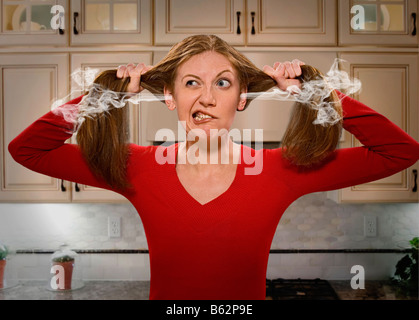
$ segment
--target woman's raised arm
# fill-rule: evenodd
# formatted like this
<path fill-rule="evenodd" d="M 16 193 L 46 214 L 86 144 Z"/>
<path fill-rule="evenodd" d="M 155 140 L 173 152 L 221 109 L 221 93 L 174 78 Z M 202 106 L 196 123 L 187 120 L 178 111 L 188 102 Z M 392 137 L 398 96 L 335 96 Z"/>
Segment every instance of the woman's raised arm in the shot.
<path fill-rule="evenodd" d="M 314 192 L 333 190 L 374 181 L 394 174 L 411 166 L 419 160 L 419 143 L 400 128 L 385 117 L 362 103 L 341 93 L 337 93 L 342 102 L 343 114 L 343 128 L 354 135 L 364 146 L 340 149 L 333 151 L 326 160 L 321 163 L 310 168 L 305 168 L 292 165 L 287 161 L 281 161 L 283 168 L 283 173 L 289 182 L 301 195 Z"/>
<path fill-rule="evenodd" d="M 36 172 L 60 179 L 76 182 L 82 184 L 109 189 L 108 185 L 94 176 L 83 158 L 78 145 L 65 143 L 73 134 L 73 123 L 68 122 L 59 112 L 50 111 L 46 114 L 37 120 L 10 142 L 8 149 L 14 160 L 27 168 Z M 57 108 L 65 108 L 67 112 L 72 112 L 77 113 L 82 96 L 81 96 Z"/>

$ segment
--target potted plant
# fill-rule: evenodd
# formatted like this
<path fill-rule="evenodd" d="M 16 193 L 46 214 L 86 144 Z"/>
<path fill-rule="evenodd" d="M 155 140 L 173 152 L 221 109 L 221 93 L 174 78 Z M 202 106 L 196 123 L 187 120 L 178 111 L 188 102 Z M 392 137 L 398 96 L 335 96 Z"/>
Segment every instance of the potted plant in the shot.
<path fill-rule="evenodd" d="M 61 290 L 70 290 L 71 288 L 74 264 L 75 260 L 76 252 L 69 250 L 66 246 L 62 246 L 60 250 L 54 253 L 52 257 L 52 263 L 53 267 L 56 266 L 60 266 L 61 268 L 55 268 L 53 269 L 56 273 L 57 276 L 54 284 L 54 289 Z M 64 283 L 59 283 L 59 279 L 64 279 Z M 64 273 L 63 277 L 59 274 L 60 272 Z"/>
<path fill-rule="evenodd" d="M 0 288 L 1 290 L 4 286 L 4 274 L 6 263 L 6 258 L 9 252 L 7 247 L 4 244 L 3 246 L 0 242 Z"/>
<path fill-rule="evenodd" d="M 419 239 L 419 237 L 415 237 L 409 242 L 411 246 L 411 252 L 403 257 L 396 265 L 396 270 L 394 276 L 392 279 L 393 283 L 399 286 L 399 291 L 403 294 L 413 297 L 418 297 L 418 272 L 419 274 L 418 265 Z"/>

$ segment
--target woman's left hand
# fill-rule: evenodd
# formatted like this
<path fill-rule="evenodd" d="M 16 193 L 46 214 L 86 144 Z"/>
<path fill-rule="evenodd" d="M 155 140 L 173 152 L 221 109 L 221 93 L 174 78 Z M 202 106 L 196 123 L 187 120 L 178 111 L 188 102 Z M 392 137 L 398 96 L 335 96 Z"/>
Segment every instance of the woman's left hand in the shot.
<path fill-rule="evenodd" d="M 265 66 L 263 69 L 264 72 L 274 79 L 277 83 L 278 88 L 284 91 L 286 91 L 288 87 L 292 86 L 296 86 L 301 90 L 301 84 L 300 79 L 294 79 L 302 74 L 301 65 L 305 65 L 305 63 L 295 58 L 292 62 L 288 61 L 282 63 L 276 62 L 273 67 L 269 66 Z"/>

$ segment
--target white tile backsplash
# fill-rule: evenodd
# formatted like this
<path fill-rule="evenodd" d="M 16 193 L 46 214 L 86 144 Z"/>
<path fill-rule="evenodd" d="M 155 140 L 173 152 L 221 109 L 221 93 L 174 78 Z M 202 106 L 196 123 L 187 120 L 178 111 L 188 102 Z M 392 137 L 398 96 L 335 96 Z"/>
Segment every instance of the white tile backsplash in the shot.
<path fill-rule="evenodd" d="M 337 204 L 327 198 L 325 193 L 314 193 L 303 197 L 294 202 L 284 214 L 277 228 L 272 244 L 272 249 L 396 249 L 405 248 L 410 239 L 419 235 L 419 205 L 412 203 L 386 204 Z M 147 242 L 140 218 L 132 205 L 127 204 L 15 204 L 1 203 L 0 208 L 0 240 L 14 249 L 33 249 L 56 250 L 63 242 L 75 249 L 148 249 Z M 350 269 L 352 265 L 361 264 L 366 268 L 366 277 L 371 280 L 385 278 L 392 275 L 396 263 L 403 255 L 386 253 L 366 254 L 319 253 L 321 254 L 302 253 L 298 254 L 271 254 L 267 271 L 268 278 L 311 278 L 316 277 L 333 280 L 351 278 Z M 150 275 L 148 254 L 80 254 L 80 261 L 85 279 L 130 280 L 149 280 Z M 18 271 L 19 277 L 23 279 L 41 279 L 49 271 L 49 254 L 18 254 L 13 256 L 10 262 Z M 363 235 L 363 222 L 366 215 L 377 216 L 378 237 L 368 238 Z M 107 223 L 109 215 L 121 217 L 121 238 L 108 238 Z"/>

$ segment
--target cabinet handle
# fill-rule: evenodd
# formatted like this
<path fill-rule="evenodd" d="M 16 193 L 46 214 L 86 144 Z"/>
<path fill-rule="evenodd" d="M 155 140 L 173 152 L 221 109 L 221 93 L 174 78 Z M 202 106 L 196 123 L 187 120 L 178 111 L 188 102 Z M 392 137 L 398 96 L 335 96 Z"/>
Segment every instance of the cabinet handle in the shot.
<path fill-rule="evenodd" d="M 252 25 L 251 34 L 254 35 L 256 34 L 255 27 L 255 12 L 251 12 L 251 17 Z"/>
<path fill-rule="evenodd" d="M 411 14 L 413 21 L 413 30 L 411 34 L 413 36 L 417 35 L 416 34 L 416 13 L 412 13 L 412 16 Z"/>
<path fill-rule="evenodd" d="M 418 172 L 415 168 L 413 171 L 414 179 L 414 185 L 412 189 L 412 192 L 417 192 L 417 180 Z"/>
<path fill-rule="evenodd" d="M 237 17 L 237 34 L 240 35 L 241 33 L 240 24 L 240 20 L 241 12 L 239 11 L 236 13 Z"/>
<path fill-rule="evenodd" d="M 76 192 L 80 192 L 80 189 L 77 182 L 75 185 L 75 190 Z"/>
<path fill-rule="evenodd" d="M 60 26 L 64 24 L 62 24 L 62 19 L 64 15 L 64 13 L 60 13 L 59 16 L 59 24 Z M 64 34 L 64 29 L 60 28 L 59 29 L 59 34 L 62 35 Z"/>
<path fill-rule="evenodd" d="M 77 13 L 79 12 L 74 12 L 73 17 L 73 24 L 74 24 L 73 28 L 73 32 L 76 36 L 79 33 L 77 29 L 77 19 L 79 14 Z"/>
<path fill-rule="evenodd" d="M 66 187 L 64 185 L 64 180 L 61 180 L 61 190 L 62 192 L 66 192 Z"/>

